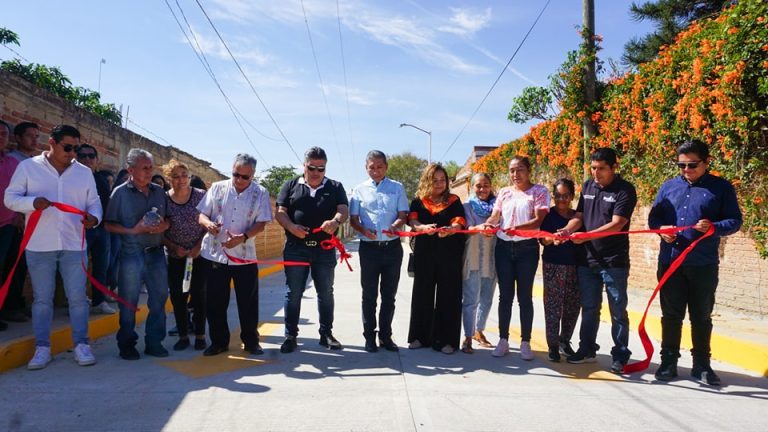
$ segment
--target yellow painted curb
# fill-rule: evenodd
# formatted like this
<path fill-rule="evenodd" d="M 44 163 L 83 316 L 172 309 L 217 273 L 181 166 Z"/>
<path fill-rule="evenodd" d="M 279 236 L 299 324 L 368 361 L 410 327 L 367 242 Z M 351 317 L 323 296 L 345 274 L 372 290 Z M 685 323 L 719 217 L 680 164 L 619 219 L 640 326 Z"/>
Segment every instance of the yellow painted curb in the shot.
<path fill-rule="evenodd" d="M 722 362 L 731 364 L 761 375 L 768 378 L 768 346 L 755 343 L 745 340 L 718 334 L 714 327 L 711 342 L 712 358 Z M 649 314 L 645 323 L 647 334 L 654 340 L 655 349 L 653 361 L 658 361 L 659 343 L 661 339 L 661 330 L 660 317 Z M 681 351 L 692 346 L 690 338 L 690 324 L 685 321 L 682 332 Z M 642 311 L 628 311 L 632 331 L 636 331 L 642 316 Z M 603 302 L 601 313 L 602 321 L 610 322 L 610 313 L 607 303 Z M 534 290 L 534 296 L 543 298 L 543 286 L 535 283 Z M 636 349 L 634 357 L 645 356 L 641 348 L 639 353 Z"/>
<path fill-rule="evenodd" d="M 0 373 L 26 364 L 33 355 L 35 348 L 34 335 L 29 335 L 8 341 L 0 346 Z M 119 314 L 105 316 L 89 319 L 89 338 L 93 340 L 115 333 L 119 328 Z M 55 355 L 72 349 L 72 336 L 70 324 L 66 324 L 55 328 L 51 332 L 51 354 Z M 275 265 L 259 270 L 259 278 L 270 275 L 282 269 L 283 265 Z M 136 325 L 146 320 L 148 312 L 146 305 L 141 305 L 139 310 L 136 314 Z M 166 304 L 166 312 L 172 312 L 172 306 L 169 300 Z"/>

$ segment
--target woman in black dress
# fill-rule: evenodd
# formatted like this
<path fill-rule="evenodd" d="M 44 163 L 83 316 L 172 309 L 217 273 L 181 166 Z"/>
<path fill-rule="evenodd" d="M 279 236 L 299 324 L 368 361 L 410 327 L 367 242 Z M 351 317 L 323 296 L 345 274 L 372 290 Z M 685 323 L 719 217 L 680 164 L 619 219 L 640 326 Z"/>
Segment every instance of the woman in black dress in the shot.
<path fill-rule="evenodd" d="M 461 230 L 466 226 L 464 210 L 459 197 L 449 193 L 447 172 L 440 164 L 430 164 L 420 178 L 417 195 L 410 205 L 409 224 L 415 232 L 429 232 L 416 237 L 414 255 L 415 270 L 408 341 L 410 350 L 429 346 L 446 354 L 451 354 L 459 347 L 461 327 L 462 287 L 462 262 L 466 235 L 453 233 L 449 230 Z M 434 233 L 429 231 L 437 228 L 446 228 L 447 230 Z"/>

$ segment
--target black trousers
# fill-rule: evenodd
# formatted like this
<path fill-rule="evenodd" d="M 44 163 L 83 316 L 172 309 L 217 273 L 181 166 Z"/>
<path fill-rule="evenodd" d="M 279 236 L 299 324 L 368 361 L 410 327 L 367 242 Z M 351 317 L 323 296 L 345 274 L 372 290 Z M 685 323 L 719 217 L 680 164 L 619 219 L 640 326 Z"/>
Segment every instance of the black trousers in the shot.
<path fill-rule="evenodd" d="M 230 284 L 234 284 L 240 327 L 240 339 L 247 346 L 252 346 L 259 342 L 258 326 L 259 318 L 258 278 L 258 264 L 230 265 L 203 260 L 206 276 L 206 308 L 211 344 L 220 347 L 228 347 L 230 340 L 230 332 L 227 317 L 227 311 L 230 299 Z"/>
<path fill-rule="evenodd" d="M 395 310 L 395 299 L 399 283 L 401 266 L 403 255 L 403 249 L 399 239 L 386 242 L 378 242 L 360 241 L 359 254 L 361 273 L 363 334 L 366 339 L 374 338 L 377 326 L 376 311 L 379 290 L 381 294 L 381 305 L 378 322 L 379 332 L 379 338 L 383 340 L 391 338 L 392 334 L 392 322 Z"/>
<path fill-rule="evenodd" d="M 185 270 L 186 258 L 176 258 L 168 255 L 168 284 L 176 322 L 180 338 L 188 337 L 189 333 L 189 319 L 188 304 L 192 306 L 193 312 L 192 319 L 195 335 L 200 336 L 205 335 L 206 314 L 205 297 L 205 267 L 204 258 L 200 257 L 193 260 L 193 269 L 189 293 L 183 293 L 183 278 Z"/>
<path fill-rule="evenodd" d="M 691 327 L 692 348 L 691 352 L 694 360 L 708 360 L 711 353 L 710 345 L 712 328 L 711 314 L 715 303 L 715 293 L 718 283 L 718 264 L 702 266 L 681 266 L 668 280 L 662 287 L 660 291 L 660 300 L 662 312 L 662 335 L 661 352 L 662 358 L 676 359 L 679 355 L 683 320 L 688 309 Z M 669 266 L 660 264 L 657 273 L 659 280 Z"/>

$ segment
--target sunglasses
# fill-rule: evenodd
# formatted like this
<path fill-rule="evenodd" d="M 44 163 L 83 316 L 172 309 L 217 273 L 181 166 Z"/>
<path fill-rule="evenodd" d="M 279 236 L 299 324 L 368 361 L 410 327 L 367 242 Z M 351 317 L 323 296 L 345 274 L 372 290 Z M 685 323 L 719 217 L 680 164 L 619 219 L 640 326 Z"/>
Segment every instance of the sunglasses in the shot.
<path fill-rule="evenodd" d="M 58 144 L 61 145 L 63 150 L 68 153 L 73 151 L 77 151 L 79 147 L 78 145 L 68 144 Z"/>
<path fill-rule="evenodd" d="M 236 173 L 237 172 L 233 172 L 232 175 L 233 178 L 239 178 L 246 181 L 250 179 L 251 177 L 252 176 Z"/>
<path fill-rule="evenodd" d="M 321 166 L 307 165 L 306 167 L 309 171 L 314 172 L 316 171 L 321 172 L 325 172 L 326 167 L 325 166 Z"/>
<path fill-rule="evenodd" d="M 564 194 L 566 195 L 560 194 L 554 194 L 554 199 L 557 200 L 565 200 L 569 201 L 572 200 L 572 196 L 569 194 Z"/>
<path fill-rule="evenodd" d="M 696 169 L 702 161 L 697 161 L 695 162 L 676 162 L 675 165 L 680 169 L 686 169 L 684 168 L 692 169 Z"/>
<path fill-rule="evenodd" d="M 85 158 L 96 159 L 97 155 L 93 153 L 78 153 L 77 156 L 77 158 L 83 159 Z M 65 149 L 66 151 L 66 146 Z"/>

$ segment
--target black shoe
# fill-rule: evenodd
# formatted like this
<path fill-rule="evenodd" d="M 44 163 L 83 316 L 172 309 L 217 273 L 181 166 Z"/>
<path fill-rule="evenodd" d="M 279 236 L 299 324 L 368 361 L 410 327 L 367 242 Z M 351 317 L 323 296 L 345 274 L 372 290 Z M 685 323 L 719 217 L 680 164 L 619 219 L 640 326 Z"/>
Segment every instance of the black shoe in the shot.
<path fill-rule="evenodd" d="M 125 360 L 138 360 L 140 359 L 140 355 L 138 351 L 135 347 L 127 347 L 125 348 L 120 348 L 120 357 Z"/>
<path fill-rule="evenodd" d="M 325 334 L 320 336 L 319 344 L 332 350 L 339 350 L 343 349 L 342 344 L 331 334 Z"/>
<path fill-rule="evenodd" d="M 248 344 L 244 346 L 244 350 L 249 353 L 255 355 L 260 355 L 264 354 L 264 352 L 262 348 L 258 342 L 254 343 L 256 344 Z"/>
<path fill-rule="evenodd" d="M 287 336 L 285 340 L 282 344 L 280 350 L 281 353 L 291 353 L 295 351 L 297 347 L 296 337 L 294 336 Z"/>
<path fill-rule="evenodd" d="M 596 356 L 593 354 L 588 354 L 580 350 L 578 350 L 572 355 L 566 358 L 567 363 L 573 364 L 594 363 L 596 362 Z"/>
<path fill-rule="evenodd" d="M 719 377 L 709 365 L 700 365 L 694 364 L 694 365 L 690 372 L 692 377 L 698 380 L 706 383 L 711 386 L 721 386 L 721 381 Z"/>
<path fill-rule="evenodd" d="M 624 372 L 624 366 L 626 365 L 627 361 L 617 360 L 613 360 L 611 366 L 610 371 L 615 374 L 623 374 Z"/>
<path fill-rule="evenodd" d="M 655 373 L 655 378 L 660 381 L 664 381 L 666 382 L 671 381 L 678 376 L 677 365 L 677 361 L 662 360 L 662 362 L 660 366 Z"/>
<path fill-rule="evenodd" d="M 158 344 L 159 345 L 150 345 L 145 348 L 145 354 L 155 357 L 168 357 L 169 353 L 162 345 Z"/>
<path fill-rule="evenodd" d="M 179 327 L 175 326 L 169 330 L 168 333 L 169 336 L 177 336 L 179 333 L 178 328 Z"/>
<path fill-rule="evenodd" d="M 181 351 L 186 349 L 190 346 L 190 342 L 188 338 L 184 337 L 185 338 L 181 338 L 174 344 L 173 349 L 175 351 Z"/>
<path fill-rule="evenodd" d="M 561 358 L 559 351 L 559 347 L 551 347 L 553 348 L 549 348 L 548 355 L 548 360 L 554 362 L 560 362 Z"/>
<path fill-rule="evenodd" d="M 374 353 L 378 351 L 378 347 L 377 346 L 374 338 L 367 338 L 365 342 L 365 348 L 364 346 L 365 351 L 369 352 L 370 353 Z"/>
<path fill-rule="evenodd" d="M 194 349 L 199 351 L 200 350 L 204 350 L 206 347 L 207 346 L 206 341 L 205 339 L 197 339 L 196 337 L 194 345 Z"/>
<path fill-rule="evenodd" d="M 566 356 L 572 356 L 576 353 L 575 352 L 572 348 L 570 341 L 561 341 L 559 344 L 559 351 Z"/>
<path fill-rule="evenodd" d="M 208 347 L 208 348 L 204 350 L 203 355 L 206 356 L 214 356 L 222 353 L 228 351 L 228 347 L 221 347 L 213 344 Z"/>
<path fill-rule="evenodd" d="M 385 350 L 395 352 L 399 351 L 399 348 L 390 337 L 386 339 L 383 339 L 379 341 L 380 347 L 384 348 Z"/>
<path fill-rule="evenodd" d="M 8 326 L 8 324 L 6 322 L 0 321 L 0 331 L 3 331 L 7 330 Z"/>

